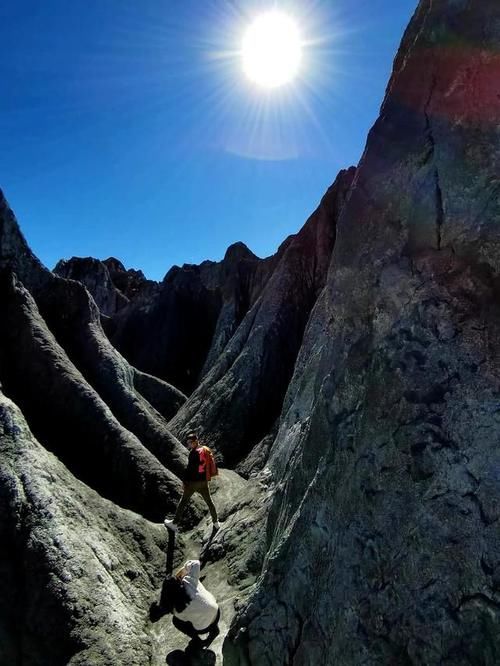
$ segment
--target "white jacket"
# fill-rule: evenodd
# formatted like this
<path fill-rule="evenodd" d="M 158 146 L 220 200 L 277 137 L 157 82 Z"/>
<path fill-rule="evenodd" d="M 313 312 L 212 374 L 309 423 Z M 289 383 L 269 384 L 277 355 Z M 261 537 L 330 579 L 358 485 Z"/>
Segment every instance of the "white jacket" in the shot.
<path fill-rule="evenodd" d="M 218 606 L 215 597 L 199 582 L 200 570 L 200 562 L 197 560 L 188 560 L 184 566 L 187 573 L 181 580 L 184 585 L 191 600 L 185 609 L 181 612 L 174 611 L 174 615 L 179 619 L 183 621 L 191 622 L 196 630 L 201 630 L 209 627 L 215 621 L 218 611 Z"/>

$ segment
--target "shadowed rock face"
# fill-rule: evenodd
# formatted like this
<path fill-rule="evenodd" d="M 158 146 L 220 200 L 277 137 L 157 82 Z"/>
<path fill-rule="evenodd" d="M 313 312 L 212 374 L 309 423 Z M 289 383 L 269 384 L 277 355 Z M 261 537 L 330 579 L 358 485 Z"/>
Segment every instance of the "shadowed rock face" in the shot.
<path fill-rule="evenodd" d="M 156 293 L 152 297 L 135 300 L 105 323 L 106 331 L 111 341 L 132 364 L 144 371 L 161 377 L 189 394 L 196 387 L 200 379 L 213 365 L 245 315 L 258 296 L 274 265 L 273 259 L 259 260 L 243 243 L 237 243 L 229 248 L 222 262 L 204 262 L 200 265 L 185 265 L 181 268 L 175 266 L 168 272 Z"/>
<path fill-rule="evenodd" d="M 336 221 L 343 204 L 354 174 L 354 168 L 341 173 L 324 197 L 320 205 L 297 235 L 289 239 L 279 250 L 275 259 L 275 267 L 256 301 L 249 309 L 240 325 L 196 390 L 170 423 L 172 430 L 178 434 L 194 428 L 206 437 L 224 457 L 226 464 L 234 465 L 242 460 L 258 442 L 267 435 L 278 418 L 300 346 L 304 329 L 310 313 L 324 284 L 334 242 Z M 244 469 L 247 473 L 254 468 L 250 465 Z M 264 463 L 260 458 L 257 467 Z"/>
<path fill-rule="evenodd" d="M 279 484 L 269 519 L 267 563 L 257 589 L 226 642 L 225 664 L 383 665 L 392 664 L 495 664 L 500 660 L 498 578 L 499 572 L 500 462 L 498 449 L 500 396 L 499 221 L 500 112 L 499 87 L 500 4 L 490 1 L 422 0 L 403 41 L 379 119 L 372 130 L 349 197 L 337 225 L 337 239 L 326 285 L 308 325 L 268 464 Z"/>
<path fill-rule="evenodd" d="M 102 494 L 125 507 L 132 508 L 149 517 L 159 519 L 177 500 L 181 486 L 176 477 L 181 474 L 186 458 L 185 450 L 170 433 L 158 409 L 170 417 L 185 398 L 180 392 L 161 381 L 138 372 L 115 351 L 101 329 L 97 307 L 82 284 L 55 276 L 41 266 L 26 245 L 13 215 L 2 196 L 0 200 L 0 380 L 5 392 L 21 409 L 38 439 L 50 450 L 55 452 L 71 471 Z"/>
<path fill-rule="evenodd" d="M 126 270 L 121 262 L 113 258 L 102 261 L 92 258 L 80 258 L 74 257 L 69 260 L 60 260 L 52 272 L 62 277 L 78 281 L 85 285 L 96 303 L 102 315 L 106 317 L 111 317 L 133 300 L 141 298 L 151 298 L 158 290 L 158 284 L 145 278 L 144 274 L 140 271 L 132 270 Z"/>

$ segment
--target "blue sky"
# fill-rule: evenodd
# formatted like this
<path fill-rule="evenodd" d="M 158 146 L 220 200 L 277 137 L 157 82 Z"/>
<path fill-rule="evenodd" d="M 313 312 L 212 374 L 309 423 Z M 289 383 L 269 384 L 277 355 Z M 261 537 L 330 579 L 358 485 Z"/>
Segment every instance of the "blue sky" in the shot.
<path fill-rule="evenodd" d="M 172 264 L 198 263 L 205 259 L 221 260 L 229 244 L 241 240 L 260 256 L 272 254 L 288 234 L 298 231 L 340 169 L 359 162 L 368 130 L 377 117 L 397 47 L 418 0 L 140 0 L 12 0 L 0 4 L 1 77 L 3 93 L 0 99 L 0 183 L 33 250 L 50 269 L 60 259 L 73 256 L 116 257 L 154 279 L 161 279 Z M 276 5 L 297 18 L 306 46 L 300 76 L 291 84 L 269 93 L 245 80 L 238 53 L 244 28 L 256 14 Z"/>

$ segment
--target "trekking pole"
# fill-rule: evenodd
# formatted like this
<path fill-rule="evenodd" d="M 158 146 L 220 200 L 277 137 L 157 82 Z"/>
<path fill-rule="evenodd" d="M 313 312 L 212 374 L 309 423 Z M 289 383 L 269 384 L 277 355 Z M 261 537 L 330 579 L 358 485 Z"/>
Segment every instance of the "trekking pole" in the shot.
<path fill-rule="evenodd" d="M 166 557 L 165 573 L 168 577 L 168 575 L 172 574 L 173 568 L 174 559 L 175 539 L 175 534 L 172 530 L 168 530 L 168 542 L 167 546 Z"/>

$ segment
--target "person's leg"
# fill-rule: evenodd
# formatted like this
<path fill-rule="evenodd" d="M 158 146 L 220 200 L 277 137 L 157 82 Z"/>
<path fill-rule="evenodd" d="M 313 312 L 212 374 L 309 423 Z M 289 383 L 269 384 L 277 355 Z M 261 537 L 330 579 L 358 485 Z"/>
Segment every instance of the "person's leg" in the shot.
<path fill-rule="evenodd" d="M 199 639 L 199 636 L 191 622 L 183 621 L 178 618 L 174 615 L 172 618 L 172 622 L 177 629 L 189 637 L 193 639 Z"/>
<path fill-rule="evenodd" d="M 159 603 L 157 602 L 153 602 L 150 606 L 149 616 L 152 623 L 156 622 L 160 619 L 166 614 Z"/>
<path fill-rule="evenodd" d="M 201 485 L 197 488 L 197 492 L 201 494 L 209 509 L 212 518 L 212 522 L 215 523 L 218 521 L 217 512 L 214 503 L 213 503 L 208 483 L 206 483 Z"/>
<path fill-rule="evenodd" d="M 195 491 L 191 484 L 185 484 L 184 487 L 183 495 L 178 505 L 173 519 L 175 524 L 178 525 L 181 518 L 190 499 L 192 495 Z"/>
<path fill-rule="evenodd" d="M 207 630 L 208 632 L 208 636 L 202 640 L 204 647 L 208 647 L 215 639 L 219 635 L 220 631 L 218 624 L 220 619 L 220 608 L 216 618 Z"/>

